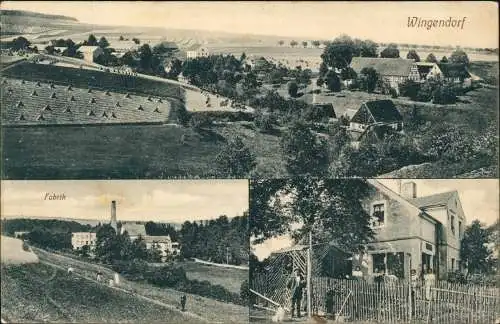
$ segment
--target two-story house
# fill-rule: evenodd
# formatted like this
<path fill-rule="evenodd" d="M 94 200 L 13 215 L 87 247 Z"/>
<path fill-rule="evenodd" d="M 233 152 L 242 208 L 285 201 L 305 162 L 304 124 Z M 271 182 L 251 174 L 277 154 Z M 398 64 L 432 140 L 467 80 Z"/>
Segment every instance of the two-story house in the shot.
<path fill-rule="evenodd" d="M 358 76 L 364 68 L 374 68 L 379 75 L 381 80 L 385 82 L 399 93 L 399 85 L 405 81 L 408 80 L 418 81 L 420 78 L 418 68 L 413 59 L 391 58 L 380 58 L 358 57 L 353 57 L 350 66 L 355 71 Z"/>
<path fill-rule="evenodd" d="M 465 225 L 465 217 L 457 191 L 455 191 L 420 197 L 417 196 L 417 190 L 415 182 L 408 182 L 401 185 L 400 193 L 394 191 L 375 180 L 368 180 L 371 186 L 371 193 L 363 202 L 364 208 L 372 217 L 371 225 L 375 233 L 375 239 L 367 245 L 364 252 L 353 256 L 353 267 L 360 266 L 362 271 L 366 276 L 370 276 L 377 271 L 384 271 L 386 274 L 408 279 L 410 268 L 422 272 L 430 268 L 435 271 L 439 279 L 445 279 L 448 272 L 459 269 L 460 265 L 459 255 L 460 241 Z"/>

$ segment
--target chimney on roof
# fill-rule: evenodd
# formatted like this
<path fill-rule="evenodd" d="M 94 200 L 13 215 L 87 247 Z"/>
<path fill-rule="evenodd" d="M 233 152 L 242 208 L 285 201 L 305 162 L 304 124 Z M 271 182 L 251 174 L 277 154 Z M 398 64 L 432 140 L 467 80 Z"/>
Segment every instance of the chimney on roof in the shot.
<path fill-rule="evenodd" d="M 407 182 L 401 185 L 401 194 L 404 198 L 411 199 L 417 198 L 416 183 L 414 182 Z"/>
<path fill-rule="evenodd" d="M 113 230 L 117 231 L 117 227 L 116 212 L 116 202 L 114 199 L 111 203 L 111 226 L 115 229 Z"/>

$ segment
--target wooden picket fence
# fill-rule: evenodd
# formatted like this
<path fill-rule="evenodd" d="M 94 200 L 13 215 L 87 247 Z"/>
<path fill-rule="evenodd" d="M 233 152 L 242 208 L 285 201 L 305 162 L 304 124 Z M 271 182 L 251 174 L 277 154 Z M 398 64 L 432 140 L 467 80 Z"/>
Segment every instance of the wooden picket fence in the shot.
<path fill-rule="evenodd" d="M 410 296 L 410 286 L 408 282 L 403 280 L 386 281 L 380 284 L 362 280 L 355 280 L 335 279 L 320 277 L 312 277 L 312 313 L 320 316 L 341 317 L 348 321 L 360 321 L 384 323 L 407 323 L 480 324 L 495 323 L 500 317 L 500 293 L 498 288 L 473 285 L 454 284 L 442 281 L 437 282 L 427 293 L 424 285 L 420 285 L 413 289 Z M 286 308 L 290 307 L 289 291 L 276 283 L 284 281 L 275 278 L 271 281 L 264 275 L 257 275 L 252 278 L 251 286 L 254 290 L 280 304 Z M 266 307 L 276 308 L 263 298 L 257 297 L 255 302 Z M 305 309 L 306 300 L 305 295 L 302 302 Z M 280 291 L 275 291 L 278 286 Z"/>

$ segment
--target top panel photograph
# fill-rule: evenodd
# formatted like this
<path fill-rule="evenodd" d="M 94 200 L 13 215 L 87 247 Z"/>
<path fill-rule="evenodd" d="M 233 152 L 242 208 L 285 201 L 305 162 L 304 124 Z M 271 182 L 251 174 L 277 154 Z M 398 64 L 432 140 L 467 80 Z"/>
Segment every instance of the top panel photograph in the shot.
<path fill-rule="evenodd" d="M 329 2 L 58 2 L 27 2 L 5 1 L 1 3 L 0 68 L 1 128 L 1 178 L 10 180 L 81 179 L 280 178 L 304 176 L 323 177 L 418 178 L 498 178 L 498 70 L 498 4 L 494 2 Z"/>

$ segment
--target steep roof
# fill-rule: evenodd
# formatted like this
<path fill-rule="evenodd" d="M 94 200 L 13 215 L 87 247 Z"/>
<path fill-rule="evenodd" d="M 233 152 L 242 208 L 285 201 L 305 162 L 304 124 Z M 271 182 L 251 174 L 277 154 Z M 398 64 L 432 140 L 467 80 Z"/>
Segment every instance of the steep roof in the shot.
<path fill-rule="evenodd" d="M 145 242 L 148 243 L 167 243 L 172 242 L 170 236 L 153 236 L 145 235 L 147 236 L 143 236 Z"/>
<path fill-rule="evenodd" d="M 146 235 L 145 227 L 143 224 L 129 223 L 123 223 L 121 227 L 121 233 L 123 233 L 126 231 L 127 231 L 129 236 L 137 236 L 142 235 L 140 236 L 145 237 Z"/>
<path fill-rule="evenodd" d="M 403 118 L 394 104 L 391 100 L 375 100 L 363 103 L 363 104 L 358 111 L 353 117 L 350 121 L 356 122 L 365 123 L 365 120 L 362 115 L 364 112 L 363 107 L 366 107 L 368 111 L 373 117 L 376 123 L 386 123 L 397 122 L 402 121 Z"/>
<path fill-rule="evenodd" d="M 416 64 L 418 72 L 421 78 L 425 78 L 432 69 L 433 68 L 435 63 L 419 62 L 416 63 Z"/>
<path fill-rule="evenodd" d="M 471 76 L 466 67 L 464 64 L 452 63 L 439 63 L 438 66 L 445 77 L 454 78 L 460 78 L 464 79 L 472 77 Z"/>
<path fill-rule="evenodd" d="M 447 192 L 441 193 L 420 197 L 415 198 L 409 200 L 411 203 L 420 208 L 425 208 L 438 205 L 447 204 L 450 198 L 451 198 L 458 192 L 456 191 L 451 191 Z"/>
<path fill-rule="evenodd" d="M 373 67 L 380 75 L 387 76 L 403 76 L 405 77 L 409 75 L 411 68 L 414 64 L 414 60 L 410 59 L 394 58 L 379 58 L 357 57 L 353 57 L 351 63 L 351 67 L 358 75 L 363 68 Z"/>
<path fill-rule="evenodd" d="M 202 48 L 202 45 L 198 44 L 194 44 L 192 45 L 187 48 L 186 47 L 186 51 L 194 51 L 198 50 Z"/>

